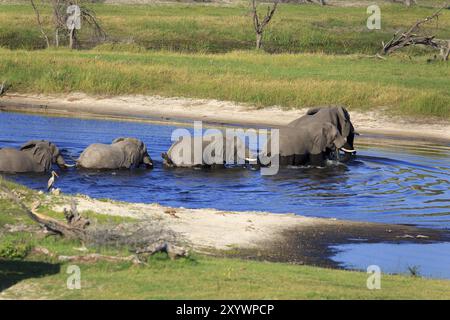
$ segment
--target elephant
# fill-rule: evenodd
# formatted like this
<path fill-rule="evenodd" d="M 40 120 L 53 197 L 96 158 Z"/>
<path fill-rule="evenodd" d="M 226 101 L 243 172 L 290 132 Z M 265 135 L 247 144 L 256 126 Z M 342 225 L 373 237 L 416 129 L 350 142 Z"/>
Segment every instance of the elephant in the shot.
<path fill-rule="evenodd" d="M 163 163 L 165 167 L 184 167 L 223 168 L 227 164 L 245 164 L 251 162 L 256 162 L 256 156 L 254 159 L 250 150 L 239 137 L 235 136 L 209 134 L 202 136 L 184 136 L 175 141 L 166 153 L 162 153 Z M 194 148 L 196 145 L 200 146 L 202 150 Z M 196 158 L 195 151 L 199 152 Z"/>
<path fill-rule="evenodd" d="M 327 158 L 327 151 L 335 148 L 340 149 L 347 145 L 346 139 L 341 135 L 337 127 L 330 122 L 318 123 L 310 122 L 298 127 L 291 127 L 287 126 L 279 129 L 279 165 L 304 165 L 309 164 L 315 166 L 323 166 L 324 162 Z M 271 138 L 269 138 L 266 147 L 262 153 L 272 159 L 277 155 L 271 153 Z M 260 154 L 260 163 L 266 165 L 261 159 Z"/>
<path fill-rule="evenodd" d="M 309 109 L 305 115 L 293 121 L 288 124 L 289 127 L 300 128 L 305 125 L 313 123 L 322 124 L 328 122 L 334 125 L 338 130 L 341 136 L 343 136 L 348 144 L 342 149 L 345 153 L 345 159 L 349 159 L 351 155 L 355 153 L 354 146 L 354 139 L 356 132 L 350 119 L 350 115 L 346 108 L 341 106 L 333 106 L 329 107 L 320 107 Z"/>
<path fill-rule="evenodd" d="M 112 141 L 111 145 L 98 143 L 92 144 L 85 149 L 77 160 L 76 163 L 77 168 L 102 170 L 129 169 L 133 167 L 138 167 L 143 164 L 149 169 L 153 167 L 153 162 L 147 151 L 145 144 L 139 139 L 127 137 L 121 137 Z"/>
<path fill-rule="evenodd" d="M 56 164 L 63 169 L 69 167 L 65 162 L 59 150 L 56 145 L 48 141 L 42 140 L 31 140 L 22 145 L 19 150 L 12 148 L 4 148 L 0 149 L 0 172 L 15 173 L 37 172 L 39 173 L 51 171 L 52 164 Z"/>

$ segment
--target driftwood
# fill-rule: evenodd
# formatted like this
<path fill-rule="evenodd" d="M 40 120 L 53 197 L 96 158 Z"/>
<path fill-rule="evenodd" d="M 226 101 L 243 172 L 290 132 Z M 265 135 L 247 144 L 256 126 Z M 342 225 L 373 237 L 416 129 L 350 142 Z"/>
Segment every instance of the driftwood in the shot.
<path fill-rule="evenodd" d="M 41 204 L 39 202 L 35 202 L 29 214 L 33 216 L 34 220 L 51 232 L 58 234 L 67 238 L 76 239 L 83 241 L 87 239 L 86 227 L 91 223 L 88 219 L 82 217 L 76 212 L 72 213 L 65 210 L 64 212 L 67 222 L 67 223 L 62 222 L 48 216 L 38 213 L 37 210 Z"/>
<path fill-rule="evenodd" d="M 171 260 L 182 257 L 186 257 L 188 256 L 188 252 L 186 249 L 176 246 L 165 241 L 161 240 L 161 241 L 155 243 L 140 249 L 136 250 L 135 254 L 142 255 L 152 255 L 159 252 L 164 252 L 168 255 Z"/>
<path fill-rule="evenodd" d="M 64 213 L 67 223 L 62 222 L 58 220 L 43 214 L 36 212 L 40 205 L 39 200 L 33 204 L 31 209 L 24 205 L 19 195 L 0 184 L 0 191 L 4 194 L 18 206 L 34 221 L 42 226 L 47 230 L 67 238 L 76 239 L 85 242 L 92 240 L 92 236 L 95 236 L 95 232 L 88 232 L 87 228 L 90 224 L 90 221 L 79 214 L 77 210 L 76 202 L 72 202 L 70 210 L 64 209 Z M 98 261 L 123 262 L 131 262 L 135 264 L 139 264 L 143 263 L 138 256 L 150 256 L 159 252 L 166 252 L 171 260 L 182 257 L 187 257 L 189 254 L 187 250 L 172 244 L 164 240 L 157 240 L 151 244 L 133 251 L 136 254 L 126 257 L 108 256 L 97 254 L 92 254 L 76 256 L 59 256 L 58 259 L 65 262 L 94 262 Z M 49 255 L 51 254 L 46 249 L 38 253 Z"/>
<path fill-rule="evenodd" d="M 93 263 L 101 261 L 112 262 L 116 263 L 119 262 L 130 262 L 134 264 L 144 264 L 136 256 L 132 255 L 126 257 L 112 256 L 108 256 L 94 253 L 92 254 L 83 255 L 75 256 L 58 256 L 58 259 L 60 262 Z"/>
<path fill-rule="evenodd" d="M 46 215 L 36 212 L 40 205 L 39 201 L 34 203 L 31 209 L 27 208 L 17 196 L 5 187 L 0 186 L 0 190 L 11 200 L 23 210 L 31 219 L 55 234 L 58 234 L 68 238 L 79 239 L 84 242 L 87 238 L 86 228 L 89 224 L 89 220 L 81 217 L 77 212 L 68 214 L 66 212 L 66 219 L 68 223 L 64 223 Z"/>
<path fill-rule="evenodd" d="M 260 18 L 257 11 L 257 7 L 256 0 L 251 0 L 252 2 L 252 15 L 254 28 L 256 35 L 256 49 L 261 49 L 262 45 L 262 40 L 264 29 L 268 24 L 271 20 L 276 11 L 278 4 L 279 0 L 275 0 L 272 7 L 268 6 L 266 15 L 265 16 L 262 20 Z"/>
<path fill-rule="evenodd" d="M 442 12 L 441 11 L 449 5 L 445 5 L 437 10 L 430 16 L 418 21 L 409 28 L 406 32 L 402 33 L 401 34 L 398 30 L 391 39 L 386 43 L 382 42 L 382 49 L 379 55 L 388 55 L 393 52 L 397 50 L 408 46 L 417 45 L 422 45 L 430 47 L 434 49 L 440 50 L 441 54 L 443 60 L 448 60 L 449 46 L 449 41 L 447 40 L 436 39 L 434 35 L 421 35 L 417 34 L 419 31 L 421 26 L 424 24 L 437 19 Z"/>

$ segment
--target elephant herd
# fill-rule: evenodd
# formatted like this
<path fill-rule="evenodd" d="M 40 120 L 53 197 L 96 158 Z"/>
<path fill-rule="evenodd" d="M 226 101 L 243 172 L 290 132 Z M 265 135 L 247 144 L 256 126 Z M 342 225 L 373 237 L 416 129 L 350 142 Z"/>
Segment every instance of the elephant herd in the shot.
<path fill-rule="evenodd" d="M 348 112 L 343 106 L 310 109 L 305 115 L 283 127 L 279 129 L 279 151 L 278 155 L 272 155 L 269 146 L 265 151 L 270 157 L 279 156 L 279 165 L 302 165 L 309 164 L 320 167 L 327 159 L 349 160 L 355 152 L 353 145 L 355 131 Z M 57 146 L 51 142 L 43 140 L 35 140 L 25 143 L 19 150 L 12 148 L 0 148 L 0 172 L 16 173 L 33 172 L 44 172 L 51 171 L 52 165 L 57 164 L 61 169 L 75 166 L 79 168 L 101 170 L 126 169 L 143 166 L 147 168 L 153 168 L 153 163 L 146 146 L 141 140 L 134 138 L 117 138 L 110 144 L 93 143 L 85 149 L 76 161 L 76 165 L 68 165 L 63 158 Z M 183 167 L 187 163 L 194 163 L 192 158 L 194 153 L 188 153 L 189 161 L 185 159 L 187 153 L 181 154 L 175 151 L 181 147 L 193 148 L 196 139 L 201 139 L 200 144 L 203 148 L 207 148 L 214 144 L 212 140 L 207 144 L 208 139 L 202 136 L 191 139 L 188 146 L 184 145 L 188 140 L 182 139 L 175 142 L 166 153 L 162 154 L 164 167 Z M 230 155 L 236 159 L 241 156 L 245 162 L 252 158 L 249 150 L 241 140 L 237 139 L 233 146 L 234 150 L 223 152 L 212 159 L 202 159 L 202 166 L 221 166 L 228 162 Z M 246 151 L 243 155 L 237 152 L 241 146 Z M 339 149 L 345 153 L 344 158 L 339 158 Z M 221 146 L 227 145 L 224 140 Z"/>

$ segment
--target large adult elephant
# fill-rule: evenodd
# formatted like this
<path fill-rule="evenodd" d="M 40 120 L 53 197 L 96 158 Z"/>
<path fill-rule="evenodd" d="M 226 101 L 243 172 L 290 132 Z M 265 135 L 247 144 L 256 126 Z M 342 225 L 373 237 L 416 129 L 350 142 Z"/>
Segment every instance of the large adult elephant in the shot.
<path fill-rule="evenodd" d="M 68 167 L 65 162 L 59 150 L 56 145 L 48 141 L 42 140 L 32 140 L 22 145 L 20 149 L 6 148 L 0 149 L 0 172 L 14 173 L 37 172 L 46 172 L 51 170 L 52 164 L 57 164 L 60 168 L 64 168 Z"/>
<path fill-rule="evenodd" d="M 96 143 L 89 146 L 82 152 L 76 163 L 78 168 L 105 170 L 120 169 L 129 169 L 133 167 L 138 167 L 143 164 L 148 168 L 152 168 L 153 164 L 152 160 L 148 153 L 145 145 L 141 140 L 134 138 L 127 138 L 121 137 L 112 141 L 111 145 Z"/>
<path fill-rule="evenodd" d="M 314 123 L 319 125 L 327 122 L 332 124 L 336 127 L 339 132 L 341 136 L 345 138 L 348 145 L 346 150 L 354 153 L 354 142 L 355 130 L 352 123 L 350 119 L 350 115 L 346 108 L 341 106 L 333 106 L 329 107 L 320 107 L 309 109 L 305 115 L 295 120 L 288 124 L 289 127 L 300 128 L 306 125 L 314 124 Z"/>
<path fill-rule="evenodd" d="M 266 147 L 262 153 L 270 158 L 273 164 L 273 157 L 279 156 L 279 165 L 303 165 L 310 164 L 314 166 L 323 166 L 325 161 L 328 157 L 328 150 L 340 149 L 347 145 L 346 139 L 340 133 L 336 126 L 330 122 L 318 123 L 310 122 L 298 127 L 284 127 L 279 129 L 279 150 L 278 154 L 271 150 L 272 142 L 271 138 L 268 139 L 267 149 Z M 267 160 L 262 160 L 260 154 L 260 160 L 261 164 L 265 165 Z"/>
<path fill-rule="evenodd" d="M 251 162 L 256 162 L 256 159 L 242 140 L 238 137 L 234 135 L 229 136 L 218 133 L 218 135 L 212 134 L 201 136 L 182 136 L 175 142 L 172 145 L 166 153 L 162 153 L 163 163 L 165 167 L 207 167 L 212 168 L 223 167 L 227 164 L 234 165 L 242 165 Z"/>

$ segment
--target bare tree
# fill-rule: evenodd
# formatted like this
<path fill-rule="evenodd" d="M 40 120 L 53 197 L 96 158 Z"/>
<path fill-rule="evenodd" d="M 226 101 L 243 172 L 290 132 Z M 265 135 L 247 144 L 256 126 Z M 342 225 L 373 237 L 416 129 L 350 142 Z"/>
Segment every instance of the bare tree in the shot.
<path fill-rule="evenodd" d="M 271 20 L 276 11 L 279 1 L 280 0 L 275 0 L 272 6 L 268 6 L 266 16 L 262 19 L 260 18 L 257 11 L 257 7 L 256 0 L 251 0 L 252 2 L 252 15 L 255 33 L 256 33 L 256 49 L 261 49 L 262 47 L 262 41 L 264 29 L 268 24 Z"/>
<path fill-rule="evenodd" d="M 30 2 L 36 15 L 37 22 L 41 33 L 46 42 L 47 48 L 51 47 L 50 46 L 50 42 L 48 37 L 43 27 L 43 25 L 41 19 L 40 13 L 38 9 L 33 0 L 30 0 Z"/>
<path fill-rule="evenodd" d="M 66 23 L 68 18 L 67 8 L 71 5 L 75 4 L 79 6 L 80 10 L 80 16 L 82 24 L 86 24 L 90 30 L 92 30 L 96 41 L 103 41 L 106 37 L 106 33 L 99 22 L 95 14 L 86 4 L 87 1 L 77 0 L 42 0 L 50 4 L 52 8 L 54 36 L 54 44 L 56 47 L 60 46 L 62 40 L 69 43 L 69 47 L 72 48 L 76 47 L 79 43 L 77 35 L 77 30 L 68 28 Z M 47 47 L 51 46 L 49 38 L 45 32 L 43 26 L 40 13 L 34 1 L 35 0 L 30 0 L 36 15 L 39 27 L 47 43 Z"/>
<path fill-rule="evenodd" d="M 448 3 L 446 5 L 440 8 L 431 15 L 423 19 L 418 21 L 409 28 L 406 32 L 402 33 L 401 34 L 398 30 L 391 39 L 386 43 L 382 42 L 382 49 L 380 53 L 382 55 L 387 55 L 397 50 L 408 46 L 417 45 L 424 45 L 430 47 L 434 49 L 440 50 L 441 54 L 443 60 L 448 60 L 449 52 L 449 40 L 436 39 L 434 35 L 420 35 L 419 33 L 421 26 L 434 20 L 437 20 L 440 15 L 442 14 L 442 10 L 448 7 Z"/>

